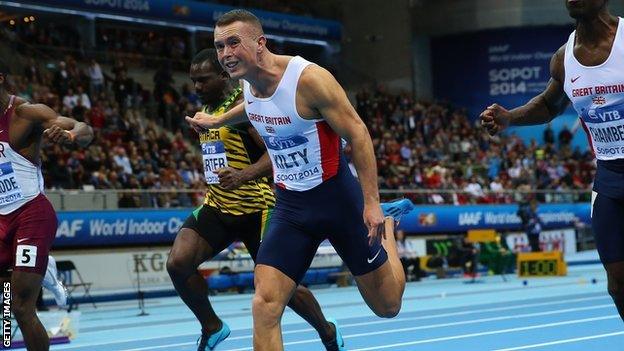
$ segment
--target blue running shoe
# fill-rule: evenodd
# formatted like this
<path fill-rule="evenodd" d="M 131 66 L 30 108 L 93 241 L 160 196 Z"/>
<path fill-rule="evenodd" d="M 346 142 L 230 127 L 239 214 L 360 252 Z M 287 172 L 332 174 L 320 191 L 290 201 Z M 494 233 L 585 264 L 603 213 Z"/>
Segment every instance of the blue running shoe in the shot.
<path fill-rule="evenodd" d="M 336 338 L 333 340 L 327 342 L 323 342 L 324 345 L 327 351 L 347 351 L 347 350 L 344 345 L 344 340 L 340 331 L 338 324 L 336 320 L 332 318 L 327 319 L 327 321 L 335 326 Z"/>
<path fill-rule="evenodd" d="M 215 350 L 216 346 L 223 341 L 229 336 L 231 332 L 229 327 L 226 323 L 222 321 L 222 327 L 217 331 L 209 335 L 203 333 L 198 341 L 198 346 L 197 351 L 210 351 Z"/>
<path fill-rule="evenodd" d="M 413 203 L 408 199 L 402 199 L 390 202 L 381 203 L 381 207 L 383 211 L 385 216 L 392 216 L 396 224 L 398 224 L 402 216 L 406 214 L 411 211 L 414 207 Z"/>

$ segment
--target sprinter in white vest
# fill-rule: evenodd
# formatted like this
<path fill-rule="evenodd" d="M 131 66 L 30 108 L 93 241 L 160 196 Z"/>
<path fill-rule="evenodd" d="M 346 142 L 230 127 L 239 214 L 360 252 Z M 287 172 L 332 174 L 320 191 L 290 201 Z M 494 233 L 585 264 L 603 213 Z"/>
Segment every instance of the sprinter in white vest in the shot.
<path fill-rule="evenodd" d="M 390 318 L 399 314 L 405 283 L 405 277 L 390 224 L 386 224 L 379 202 L 376 162 L 368 130 L 348 100 L 345 92 L 328 71 L 300 57 L 276 55 L 268 51 L 261 23 L 253 14 L 243 10 L 233 10 L 220 17 L 216 25 L 214 39 L 220 62 L 231 78 L 243 80 L 244 103 L 219 116 L 200 113 L 186 119 L 196 131 L 244 121 L 248 118 L 263 138 L 272 161 L 274 178 L 277 189 L 277 203 L 257 256 L 255 272 L 255 295 L 253 301 L 254 335 L 254 351 L 283 351 L 280 321 L 284 308 L 309 266 L 320 243 L 327 237 L 353 274 L 364 300 L 378 316 Z M 353 177 L 342 153 L 341 136 L 353 146 L 352 157 L 361 183 Z M 340 341 L 334 350 L 345 350 Z"/>
<path fill-rule="evenodd" d="M 46 136 L 48 141 L 63 144 L 76 143 L 81 146 L 87 146 L 93 138 L 93 132 L 88 125 L 70 118 L 60 116 L 50 108 L 42 104 L 32 104 L 19 97 L 9 94 L 4 87 L 8 68 L 0 64 L 0 272 L 4 291 L 11 290 L 11 311 L 14 315 L 23 335 L 27 350 L 32 351 L 49 350 L 49 338 L 35 311 L 36 302 L 47 267 L 49 250 L 56 235 L 57 221 L 54 209 L 44 194 L 44 184 L 41 169 L 40 151 L 43 137 Z"/>
<path fill-rule="evenodd" d="M 177 235 L 167 261 L 167 269 L 178 294 L 200 322 L 202 331 L 198 344 L 197 351 L 215 350 L 231 333 L 228 324 L 217 316 L 208 299 L 208 288 L 205 280 L 196 269 L 201 263 L 211 259 L 235 241 L 242 241 L 254 261 L 257 256 L 261 240 L 270 220 L 275 201 L 268 177 L 271 167 L 263 142 L 249 122 L 233 126 L 228 126 L 200 133 L 199 139 L 203 153 L 207 186 L 205 202 L 188 216 Z M 218 61 L 216 50 L 212 48 L 199 51 L 191 61 L 190 76 L 197 94 L 205 105 L 203 110 L 215 114 L 223 113 L 243 100 L 242 88 L 232 86 Z M 343 339 L 336 323 L 332 318 L 326 319 L 311 291 L 299 284 L 288 305 L 318 332 L 322 342 L 327 345 L 326 350 L 333 351 L 332 345 Z M 219 163 L 223 164 L 217 169 L 212 167 Z"/>
<path fill-rule="evenodd" d="M 608 275 L 608 289 L 621 316 L 624 320 L 624 20 L 610 14 L 607 5 L 608 0 L 566 0 L 566 6 L 570 16 L 576 20 L 576 30 L 571 33 L 567 42 L 552 57 L 550 66 L 551 78 L 545 90 L 522 107 L 508 110 L 496 104 L 490 106 L 480 115 L 482 124 L 492 136 L 509 125 L 531 125 L 547 123 L 564 111 L 571 102 L 579 116 L 597 160 L 597 167 L 592 196 L 592 223 L 599 255 Z"/>

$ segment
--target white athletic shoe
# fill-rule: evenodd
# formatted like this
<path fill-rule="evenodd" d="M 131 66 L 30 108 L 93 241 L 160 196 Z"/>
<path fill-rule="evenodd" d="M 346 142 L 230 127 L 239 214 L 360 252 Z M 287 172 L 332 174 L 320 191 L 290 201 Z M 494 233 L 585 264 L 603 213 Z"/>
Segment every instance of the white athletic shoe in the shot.
<path fill-rule="evenodd" d="M 46 274 L 42 282 L 43 287 L 44 287 L 53 293 L 56 302 L 59 307 L 63 307 L 67 305 L 67 289 L 57 277 L 57 272 L 56 263 L 55 259 L 51 256 L 49 256 L 48 265 L 47 264 Z"/>
<path fill-rule="evenodd" d="M 59 307 L 63 307 L 67 306 L 67 290 L 66 288 L 61 281 L 57 280 L 57 283 L 51 291 L 53 292 L 54 296 L 56 302 Z"/>

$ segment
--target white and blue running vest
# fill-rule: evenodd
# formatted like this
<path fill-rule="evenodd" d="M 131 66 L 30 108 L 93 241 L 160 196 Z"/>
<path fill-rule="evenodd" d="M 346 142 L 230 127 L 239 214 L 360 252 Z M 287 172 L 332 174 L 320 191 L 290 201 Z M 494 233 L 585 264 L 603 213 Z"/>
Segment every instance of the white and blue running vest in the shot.
<path fill-rule="evenodd" d="M 291 59 L 273 95 L 267 98 L 257 98 L 251 92 L 249 83 L 244 80 L 243 87 L 245 102 L 245 109 L 249 119 L 264 141 L 273 164 L 274 182 L 279 188 L 296 191 L 303 191 L 311 189 L 337 174 L 340 161 L 340 138 L 323 119 L 306 120 L 298 114 L 296 107 L 296 94 L 298 81 L 304 69 L 312 63 L 296 55 Z"/>
<path fill-rule="evenodd" d="M 623 19 L 619 17 L 619 22 L 614 42 L 610 54 L 604 63 L 596 66 L 585 66 L 578 62 L 573 53 L 576 31 L 571 33 L 565 48 L 565 57 L 564 62 L 565 74 L 564 89 L 581 119 L 582 124 L 588 135 L 590 144 L 597 159 L 603 161 L 624 159 L 624 28 Z"/>
<path fill-rule="evenodd" d="M 43 192 L 44 184 L 40 166 L 33 163 L 21 155 L 10 146 L 9 141 L 9 132 L 10 120 L 15 109 L 15 96 L 11 96 L 9 105 L 0 118 L 0 215 L 6 215 L 18 209 L 29 201 L 33 199 Z"/>

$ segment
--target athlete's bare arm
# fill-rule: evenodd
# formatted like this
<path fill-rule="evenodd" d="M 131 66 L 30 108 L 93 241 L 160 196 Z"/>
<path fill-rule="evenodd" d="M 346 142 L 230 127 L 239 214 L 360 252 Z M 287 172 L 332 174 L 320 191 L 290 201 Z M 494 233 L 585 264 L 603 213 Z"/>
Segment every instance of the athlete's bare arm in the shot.
<path fill-rule="evenodd" d="M 221 115 L 217 116 L 212 115 L 202 112 L 198 112 L 192 117 L 186 116 L 185 118 L 192 128 L 199 132 L 209 129 L 216 129 L 226 125 L 238 124 L 247 121 L 247 116 L 244 107 L 244 103 L 240 103 Z"/>
<path fill-rule="evenodd" d="M 364 197 L 365 206 L 364 211 L 364 219 L 369 229 L 369 237 L 373 240 L 378 240 L 383 232 L 384 217 L 379 204 L 379 195 L 377 181 L 377 168 L 372 141 L 367 128 L 349 101 L 344 90 L 328 71 L 316 65 L 310 65 L 305 69 L 300 78 L 297 90 L 297 110 L 301 116 L 322 116 L 336 133 L 345 139 L 352 145 L 352 157 L 358 174 Z"/>
<path fill-rule="evenodd" d="M 257 131 L 253 126 L 248 127 L 248 132 L 256 144 L 260 149 L 265 150 L 264 154 L 254 163 L 242 170 L 246 173 L 247 180 L 251 180 L 272 175 L 272 163 L 268 154 L 266 151 L 266 146 L 264 142 Z"/>
<path fill-rule="evenodd" d="M 564 111 L 569 104 L 569 100 L 564 90 L 564 64 L 565 44 L 551 57 L 550 70 L 551 77 L 545 90 L 524 105 L 509 111 L 497 104 L 493 104 L 480 114 L 481 122 L 484 128 L 486 128 L 489 134 L 493 135 L 510 125 L 515 125 L 517 126 L 543 124 L 549 122 Z"/>
<path fill-rule="evenodd" d="M 220 186 L 228 190 L 233 190 L 238 188 L 244 183 L 263 177 L 272 175 L 272 164 L 264 143 L 256 130 L 251 126 L 248 127 L 248 132 L 256 144 L 263 150 L 265 150 L 264 154 L 254 163 L 240 170 L 235 169 L 231 167 L 224 167 L 215 171 L 219 178 Z"/>
<path fill-rule="evenodd" d="M 16 113 L 19 118 L 33 122 L 45 129 L 44 133 L 52 142 L 59 143 L 76 142 L 79 146 L 84 147 L 88 145 L 92 140 L 94 135 L 91 127 L 86 124 L 67 117 L 59 116 L 56 112 L 46 105 L 40 104 L 23 103 L 16 108 Z"/>

